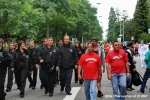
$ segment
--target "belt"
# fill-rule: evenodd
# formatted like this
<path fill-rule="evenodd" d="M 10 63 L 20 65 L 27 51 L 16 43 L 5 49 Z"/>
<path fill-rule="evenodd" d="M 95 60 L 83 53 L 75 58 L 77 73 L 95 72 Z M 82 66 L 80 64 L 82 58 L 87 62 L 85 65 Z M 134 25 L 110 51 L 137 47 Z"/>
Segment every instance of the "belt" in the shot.
<path fill-rule="evenodd" d="M 150 70 L 150 68 L 146 68 L 146 70 Z"/>
<path fill-rule="evenodd" d="M 20 62 L 20 64 L 25 64 L 25 62 Z"/>

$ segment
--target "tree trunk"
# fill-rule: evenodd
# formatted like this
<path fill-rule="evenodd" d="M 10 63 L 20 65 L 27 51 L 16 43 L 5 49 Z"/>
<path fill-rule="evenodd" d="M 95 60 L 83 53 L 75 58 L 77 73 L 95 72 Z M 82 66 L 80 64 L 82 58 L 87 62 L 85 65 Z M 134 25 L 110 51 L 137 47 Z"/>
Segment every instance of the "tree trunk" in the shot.
<path fill-rule="evenodd" d="M 49 35 L 49 21 L 47 17 L 46 19 L 46 36 L 48 39 Z"/>

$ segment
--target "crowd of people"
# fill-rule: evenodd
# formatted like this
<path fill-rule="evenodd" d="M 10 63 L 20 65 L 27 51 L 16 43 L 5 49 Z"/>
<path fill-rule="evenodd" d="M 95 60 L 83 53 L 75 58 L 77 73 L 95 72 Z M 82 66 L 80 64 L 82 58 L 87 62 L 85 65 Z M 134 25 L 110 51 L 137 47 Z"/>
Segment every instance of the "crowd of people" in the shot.
<path fill-rule="evenodd" d="M 62 93 L 65 89 L 66 95 L 72 95 L 71 90 L 71 82 L 73 74 L 74 69 L 74 79 L 75 83 L 83 84 L 84 82 L 84 87 L 86 100 L 96 100 L 96 90 L 97 92 L 97 97 L 102 97 L 103 93 L 101 90 L 101 85 L 102 73 L 104 73 L 106 68 L 107 74 L 107 78 L 111 81 L 113 89 L 114 100 L 124 100 L 127 93 L 126 91 L 131 91 L 135 89 L 132 86 L 132 75 L 136 70 L 136 65 L 135 67 L 136 62 L 134 59 L 134 55 L 140 56 L 141 60 L 141 67 L 146 67 L 146 71 L 143 80 L 144 80 L 141 86 L 140 92 L 144 93 L 145 86 L 148 79 L 147 75 L 149 75 L 150 67 L 150 55 L 149 51 L 150 47 L 150 44 L 147 45 L 143 43 L 139 44 L 134 44 L 133 42 L 129 42 L 127 46 L 117 41 L 115 41 L 112 43 L 108 43 L 100 44 L 96 37 L 93 38 L 84 45 L 77 40 L 73 46 L 70 42 L 70 37 L 66 35 L 63 40 L 60 38 L 55 46 L 52 37 L 42 39 L 42 46 L 36 47 L 33 38 L 29 42 L 30 46 L 27 48 L 24 41 L 19 41 L 17 46 L 13 43 L 9 43 L 9 50 L 7 50 L 3 47 L 4 41 L 1 37 L 0 40 L 0 96 L 0 100 L 5 100 L 6 93 L 5 94 L 4 86 L 6 74 L 8 68 L 7 88 L 5 92 L 10 92 L 12 88 L 14 75 L 15 75 L 15 81 L 17 85 L 17 89 L 20 90 L 20 98 L 24 98 L 26 83 L 28 77 L 29 83 L 29 88 L 36 89 L 38 70 L 39 68 L 39 76 L 41 84 L 40 88 L 45 90 L 45 94 L 49 93 L 49 97 L 52 97 L 54 93 L 54 89 L 55 85 L 60 83 L 61 88 L 59 89 Z"/>

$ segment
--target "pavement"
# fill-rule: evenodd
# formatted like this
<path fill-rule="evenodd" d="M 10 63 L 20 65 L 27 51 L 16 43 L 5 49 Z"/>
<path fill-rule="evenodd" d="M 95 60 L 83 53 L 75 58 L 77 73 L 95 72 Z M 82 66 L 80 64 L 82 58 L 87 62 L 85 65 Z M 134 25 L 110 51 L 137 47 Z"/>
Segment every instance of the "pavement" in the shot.
<path fill-rule="evenodd" d="M 53 97 L 49 97 L 47 93 L 47 95 L 44 94 L 44 89 L 40 89 L 40 82 L 38 77 L 38 80 L 37 85 L 35 90 L 30 89 L 29 86 L 29 82 L 27 81 L 25 92 L 25 96 L 24 98 L 20 98 L 20 94 L 19 96 L 20 91 L 16 89 L 18 88 L 17 87 L 15 83 L 13 86 L 11 92 L 8 92 L 6 98 L 6 100 L 87 100 L 85 99 L 84 90 L 84 86 L 79 84 L 80 83 L 74 83 L 74 75 L 72 78 L 72 95 L 70 96 L 66 96 L 66 93 L 64 92 L 61 93 L 60 90 L 60 85 L 56 85 L 54 92 L 54 96 Z M 147 84 L 148 89 L 145 89 L 145 93 L 144 94 L 138 93 L 137 92 L 140 88 L 140 86 L 137 87 L 133 86 L 134 89 L 135 87 L 135 90 L 131 91 L 127 91 L 126 100 L 150 100 L 150 94 L 149 90 L 150 86 L 150 79 L 149 81 L 148 79 Z M 113 100 L 112 89 L 111 83 L 107 78 L 107 74 L 105 73 L 107 72 L 103 73 L 102 82 L 102 87 L 101 91 L 103 92 L 104 96 L 100 98 L 97 98 L 97 100 Z M 140 65 L 140 59 L 139 57 L 135 57 L 136 62 L 137 60 L 136 68 L 137 66 L 137 70 L 143 77 L 145 70 L 145 68 L 141 68 Z M 5 85 L 6 87 L 7 80 L 7 76 L 6 79 Z"/>

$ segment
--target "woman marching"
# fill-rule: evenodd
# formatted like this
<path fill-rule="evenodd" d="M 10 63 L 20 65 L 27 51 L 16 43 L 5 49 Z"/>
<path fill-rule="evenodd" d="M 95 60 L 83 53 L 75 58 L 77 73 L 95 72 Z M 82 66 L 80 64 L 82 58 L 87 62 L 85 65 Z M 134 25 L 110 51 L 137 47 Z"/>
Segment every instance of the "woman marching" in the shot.
<path fill-rule="evenodd" d="M 78 57 L 78 61 L 82 55 L 82 54 L 86 53 L 85 52 L 82 46 L 81 47 L 81 43 L 78 41 L 75 42 L 75 47 L 77 51 Z M 78 81 L 78 66 L 75 66 L 75 70 L 74 68 L 75 74 L 75 83 L 77 83 Z M 81 84 L 83 83 L 83 79 L 80 79 L 79 82 Z"/>
<path fill-rule="evenodd" d="M 19 43 L 18 41 L 18 49 L 16 50 L 15 59 L 15 67 L 17 68 L 15 68 L 17 71 L 16 70 L 17 74 L 16 72 L 17 76 L 17 82 L 20 92 L 20 98 L 23 98 L 24 97 L 25 89 L 26 84 L 27 72 L 31 72 L 31 69 L 29 65 L 29 55 L 28 57 L 29 54 L 25 46 L 25 45 L 24 41 L 20 41 Z"/>

